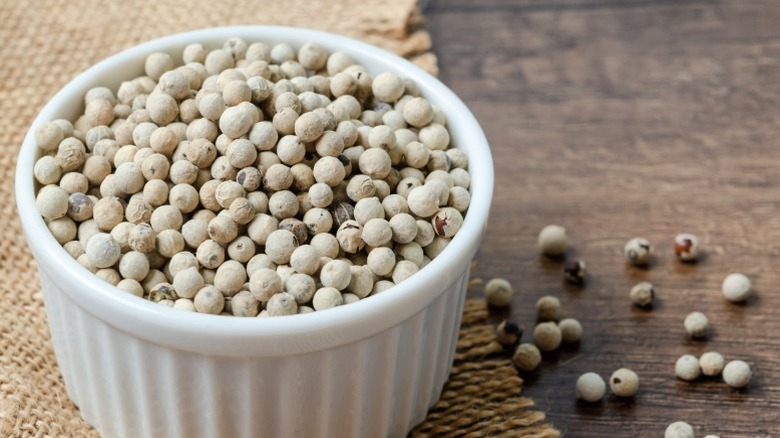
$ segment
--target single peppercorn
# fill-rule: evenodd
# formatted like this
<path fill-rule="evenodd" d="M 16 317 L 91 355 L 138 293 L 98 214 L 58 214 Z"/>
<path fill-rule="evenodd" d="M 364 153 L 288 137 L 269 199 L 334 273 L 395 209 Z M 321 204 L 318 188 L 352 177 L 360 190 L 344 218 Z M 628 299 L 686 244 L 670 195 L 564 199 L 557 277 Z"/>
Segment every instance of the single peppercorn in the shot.
<path fill-rule="evenodd" d="M 603 397 L 606 391 L 606 384 L 602 378 L 602 377 L 597 374 L 592 372 L 584 373 L 577 379 L 576 386 L 576 398 L 589 402 L 597 402 Z"/>
<path fill-rule="evenodd" d="M 535 370 L 541 362 L 541 354 L 539 349 L 534 344 L 528 343 L 522 343 L 516 348 L 512 358 L 512 361 L 515 366 L 521 370 L 529 372 Z"/>
<path fill-rule="evenodd" d="M 534 342 L 539 349 L 544 352 L 548 352 L 556 350 L 560 345 L 562 341 L 562 334 L 561 330 L 555 322 L 543 322 L 535 326 L 533 333 Z"/>
<path fill-rule="evenodd" d="M 542 321 L 558 321 L 561 305 L 560 300 L 556 297 L 547 295 L 540 298 L 536 303 L 537 320 Z"/>
<path fill-rule="evenodd" d="M 579 341 L 582 335 L 582 331 L 583 331 L 581 323 L 577 320 L 572 318 L 568 318 L 561 320 L 558 324 L 558 326 L 561 331 L 562 341 L 568 343 L 574 343 Z"/>
<path fill-rule="evenodd" d="M 546 225 L 541 231 L 538 237 L 538 245 L 543 254 L 550 256 L 559 256 L 564 254 L 568 241 L 565 228 L 558 225 Z"/>
<path fill-rule="evenodd" d="M 746 301 L 750 295 L 751 291 L 751 282 L 748 277 L 740 273 L 732 273 L 725 278 L 722 284 L 722 293 L 727 300 L 738 303 Z"/>
<path fill-rule="evenodd" d="M 652 305 L 655 297 L 654 289 L 652 284 L 648 282 L 642 282 L 633 286 L 630 291 L 630 298 L 633 304 L 640 307 L 648 307 Z"/>
<path fill-rule="evenodd" d="M 709 325 L 708 319 L 702 312 L 692 312 L 685 317 L 684 324 L 685 329 L 691 338 L 702 338 L 706 337 Z"/>
<path fill-rule="evenodd" d="M 485 298 L 489 305 L 497 307 L 506 307 L 510 305 L 514 294 L 513 288 L 507 280 L 500 278 L 494 278 L 487 282 L 484 290 Z"/>
<path fill-rule="evenodd" d="M 624 254 L 626 259 L 631 263 L 637 266 L 644 266 L 649 264 L 652 254 L 652 247 L 647 239 L 636 237 L 627 242 L 624 248 Z"/>
<path fill-rule="evenodd" d="M 580 260 L 573 260 L 566 263 L 563 269 L 564 277 L 567 282 L 574 285 L 580 285 L 584 284 L 586 272 L 586 265 L 584 261 Z"/>
<path fill-rule="evenodd" d="M 495 330 L 496 341 L 500 344 L 506 347 L 511 347 L 517 345 L 523 334 L 523 329 L 514 322 L 505 320 L 498 325 Z"/>
<path fill-rule="evenodd" d="M 619 397 L 633 397 L 639 389 L 639 376 L 633 371 L 626 368 L 622 368 L 615 371 L 611 376 L 609 380 L 609 385 L 612 393 Z"/>
<path fill-rule="evenodd" d="M 669 425 L 666 429 L 664 433 L 664 438 L 694 438 L 695 436 L 693 428 L 687 423 L 681 421 L 677 421 Z"/>
<path fill-rule="evenodd" d="M 688 233 L 682 233 L 675 236 L 674 241 L 674 251 L 679 260 L 685 262 L 693 262 L 697 260 L 700 251 L 698 239 L 695 235 Z"/>
<path fill-rule="evenodd" d="M 697 379 L 700 375 L 701 371 L 698 359 L 691 355 L 683 355 L 676 361 L 675 368 L 675 373 L 677 377 L 683 380 L 690 381 Z"/>
<path fill-rule="evenodd" d="M 743 388 L 748 384 L 752 377 L 752 371 L 750 366 L 746 362 L 739 360 L 733 360 L 726 364 L 722 372 L 725 383 L 732 388 Z"/>
<path fill-rule="evenodd" d="M 721 374 L 725 364 L 724 358 L 719 352 L 705 352 L 699 359 L 699 363 L 702 373 L 707 376 L 715 376 Z"/>

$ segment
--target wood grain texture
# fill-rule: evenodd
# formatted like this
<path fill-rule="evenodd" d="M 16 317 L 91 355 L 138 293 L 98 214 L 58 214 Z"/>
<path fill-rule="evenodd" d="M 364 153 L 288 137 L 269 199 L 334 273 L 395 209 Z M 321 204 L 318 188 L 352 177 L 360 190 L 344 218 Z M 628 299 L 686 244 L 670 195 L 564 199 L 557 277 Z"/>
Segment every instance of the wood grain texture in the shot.
<path fill-rule="evenodd" d="M 539 371 L 525 376 L 525 392 L 567 437 L 659 437 L 672 421 L 683 420 L 693 424 L 698 436 L 745 437 L 780 437 L 780 273 L 776 267 L 780 249 L 780 29 L 780 4 L 771 1 L 509 0 L 438 0 L 428 6 L 429 27 L 440 62 L 441 77 L 472 109 L 491 143 L 496 173 L 496 188 L 489 227 L 478 260 L 476 276 L 486 280 L 498 275 L 512 280 L 517 292 L 511 314 L 530 331 L 534 322 L 534 302 L 547 293 L 562 298 L 564 316 L 579 318 L 586 330 L 581 344 L 547 355 Z M 717 378 L 687 383 L 675 379 L 673 369 L 677 357 L 712 350 L 750 362 L 756 375 L 745 390 L 732 390 Z M 640 393 L 630 401 L 608 396 L 598 404 L 577 403 L 573 386 L 579 374 L 593 370 L 607 379 L 615 368 L 631 367 L 642 377 Z M 540 257 L 535 243 L 539 230 L 548 223 L 564 224 L 572 241 L 566 258 L 582 257 L 590 269 L 585 287 L 564 286 L 561 271 L 563 262 Z M 744 306 L 724 301 L 719 286 L 729 272 L 742 272 L 752 278 L 756 295 Z M 695 266 L 676 262 L 671 248 L 674 235 L 685 230 L 699 235 L 707 255 Z M 656 257 L 649 269 L 630 268 L 622 257 L 622 245 L 633 236 L 645 236 L 655 245 Z M 654 283 L 659 300 L 650 312 L 632 308 L 627 294 L 631 286 L 642 279 Z M 689 311 L 704 311 L 713 329 L 706 341 L 688 341 L 682 323 Z"/>

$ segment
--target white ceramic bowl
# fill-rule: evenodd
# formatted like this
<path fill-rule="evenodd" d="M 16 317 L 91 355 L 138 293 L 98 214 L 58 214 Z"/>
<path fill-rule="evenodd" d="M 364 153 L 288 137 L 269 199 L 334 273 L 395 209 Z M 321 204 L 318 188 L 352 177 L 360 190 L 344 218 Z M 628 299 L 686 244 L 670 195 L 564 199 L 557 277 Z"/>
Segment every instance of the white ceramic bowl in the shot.
<path fill-rule="evenodd" d="M 469 154 L 472 202 L 462 228 L 442 254 L 414 276 L 386 292 L 352 304 L 321 312 L 278 318 L 240 318 L 181 312 L 132 296 L 104 283 L 73 260 L 51 235 L 35 207 L 35 188 L 32 170 L 37 154 L 32 128 L 25 138 L 17 166 L 16 196 L 24 231 L 38 264 L 53 343 L 69 396 L 80 409 L 84 419 L 106 437 L 250 437 L 254 436 L 345 437 L 403 436 L 425 418 L 426 412 L 438 399 L 451 367 L 471 263 L 485 229 L 493 188 L 493 171 L 489 148 L 479 125 L 465 105 L 441 82 L 402 58 L 363 43 L 327 33 L 283 27 L 223 27 L 178 34 L 136 46 L 102 61 L 70 81 L 45 107 L 32 125 L 59 118 L 75 119 L 83 109 L 83 94 L 93 86 L 117 87 L 123 81 L 142 74 L 145 56 L 160 50 L 177 57 L 188 43 L 199 42 L 215 48 L 234 35 L 251 42 L 288 43 L 297 47 L 308 41 L 317 41 L 331 51 L 344 51 L 374 74 L 388 70 L 417 82 L 425 98 L 445 111 L 453 143 Z"/>

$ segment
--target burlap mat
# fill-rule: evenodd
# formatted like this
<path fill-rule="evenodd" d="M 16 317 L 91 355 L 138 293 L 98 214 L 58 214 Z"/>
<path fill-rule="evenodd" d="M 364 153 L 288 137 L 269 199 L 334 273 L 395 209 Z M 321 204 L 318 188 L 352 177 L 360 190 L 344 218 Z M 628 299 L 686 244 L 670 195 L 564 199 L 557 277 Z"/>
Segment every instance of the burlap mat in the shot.
<path fill-rule="evenodd" d="M 76 407 L 68 400 L 52 349 L 34 262 L 24 242 L 14 206 L 13 181 L 16 156 L 24 135 L 34 117 L 55 92 L 81 71 L 109 55 L 141 42 L 170 34 L 204 27 L 243 24 L 270 24 L 306 27 L 332 31 L 367 41 L 408 57 L 432 73 L 436 73 L 436 59 L 429 51 L 431 43 L 413 0 L 336 0 L 324 1 L 290 0 L 275 2 L 189 0 L 185 2 L 166 0 L 145 1 L 29 0 L 25 1 L 0 1 L 0 175 L 0 195 L 5 201 L 0 206 L 0 288 L 3 294 L 0 309 L 0 436 L 97 436 L 96 432 L 82 421 Z M 521 382 L 506 356 L 493 356 L 490 329 L 485 320 L 485 311 L 476 302 L 468 302 L 456 365 L 441 402 L 434 408 L 426 421 L 415 430 L 414 435 L 507 435 L 556 436 L 548 426 L 527 426 L 541 422 L 543 414 L 529 411 L 530 401 L 519 397 Z"/>

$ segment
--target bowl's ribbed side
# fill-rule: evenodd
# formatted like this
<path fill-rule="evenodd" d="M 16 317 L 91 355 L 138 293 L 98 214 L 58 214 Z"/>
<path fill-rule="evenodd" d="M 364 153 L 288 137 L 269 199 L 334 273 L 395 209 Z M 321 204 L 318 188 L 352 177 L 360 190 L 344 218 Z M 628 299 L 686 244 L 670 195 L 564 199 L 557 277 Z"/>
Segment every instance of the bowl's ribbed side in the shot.
<path fill-rule="evenodd" d="M 41 272 L 44 295 L 56 354 L 70 398 L 79 406 L 83 418 L 107 437 L 164 436 L 168 437 L 261 436 L 356 437 L 402 436 L 424 419 L 427 411 L 438 399 L 450 372 L 469 274 L 469 266 L 462 266 L 460 276 L 432 304 L 396 326 L 359 341 L 336 348 L 298 355 L 277 357 L 232 357 L 200 354 L 166 347 L 132 336 L 98 319 L 73 301 L 47 272 Z"/>

